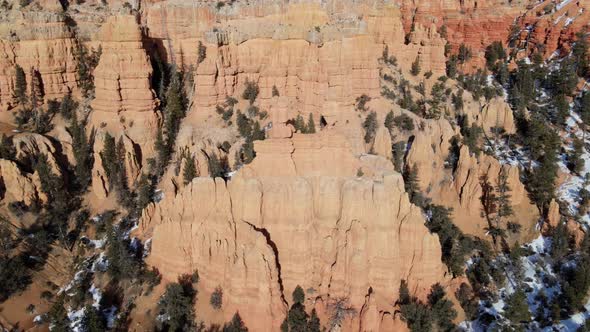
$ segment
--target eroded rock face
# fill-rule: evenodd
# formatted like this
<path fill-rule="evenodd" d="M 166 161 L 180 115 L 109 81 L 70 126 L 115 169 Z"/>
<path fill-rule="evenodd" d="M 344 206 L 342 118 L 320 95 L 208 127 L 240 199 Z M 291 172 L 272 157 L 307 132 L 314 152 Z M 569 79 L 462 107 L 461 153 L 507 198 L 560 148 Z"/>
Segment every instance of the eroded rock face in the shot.
<path fill-rule="evenodd" d="M 28 206 L 35 202 L 40 196 L 37 189 L 38 183 L 36 184 L 32 176 L 23 173 L 15 163 L 11 161 L 3 159 L 0 159 L 0 178 L 2 185 L 2 189 L 3 193 L 2 200 L 9 203 L 12 202 L 22 202 Z"/>
<path fill-rule="evenodd" d="M 416 137 L 408 154 L 408 164 L 417 166 L 421 189 L 434 203 L 453 208 L 453 216 L 455 224 L 464 232 L 482 238 L 486 238 L 486 228 L 490 226 L 485 215 L 482 201 L 483 185 L 485 179 L 495 189 L 498 185 L 498 177 L 502 171 L 507 177 L 507 182 L 510 189 L 510 200 L 515 214 L 508 219 L 513 222 L 521 223 L 522 231 L 519 236 L 521 240 L 530 238 L 535 232 L 535 224 L 539 217 L 538 209 L 530 201 L 526 191 L 521 181 L 518 167 L 509 165 L 502 165 L 495 158 L 482 154 L 478 157 L 471 154 L 467 146 L 461 147 L 454 169 L 447 158 L 449 153 L 449 140 L 454 134 L 446 122 L 436 122 L 429 125 L 426 135 Z M 443 171 L 445 166 L 451 172 Z"/>
<path fill-rule="evenodd" d="M 180 274 L 198 270 L 205 293 L 221 285 L 228 302 L 223 308 L 226 319 L 238 310 L 249 327 L 258 330 L 278 330 L 289 304 L 292 291 L 299 283 L 306 291 L 308 304 L 326 310 L 326 305 L 338 297 L 346 298 L 350 305 L 363 314 L 353 325 L 377 330 L 383 322 L 393 325 L 393 319 L 368 319 L 382 316 L 384 311 L 392 312 L 401 279 L 408 279 L 412 290 L 424 299 L 431 284 L 444 279 L 444 267 L 440 260 L 440 248 L 437 236 L 427 232 L 420 210 L 409 203 L 400 174 L 390 171 L 381 176 L 357 178 L 354 160 L 344 138 L 322 134 L 296 136 L 292 139 L 269 139 L 256 145 L 258 154 L 253 163 L 243 168 L 227 183 L 209 178 L 197 178 L 174 197 L 169 197 L 145 211 L 141 224 L 145 235 L 153 234 L 149 262 L 160 269 L 166 279 L 171 280 Z"/>
<path fill-rule="evenodd" d="M 152 69 L 149 59 L 143 47 L 141 30 L 134 16 L 129 15 L 111 17 L 104 25 L 100 33 L 100 39 L 103 53 L 94 73 L 96 90 L 95 98 L 92 102 L 93 111 L 90 116 L 89 121 L 90 125 L 109 132 L 115 137 L 123 133 L 141 147 L 144 160 L 153 153 L 153 142 L 157 130 L 159 119 L 156 109 L 158 102 L 150 84 Z"/>
<path fill-rule="evenodd" d="M 10 16 L 0 23 L 0 112 L 14 105 L 13 101 L 15 68 L 17 64 L 23 68 L 27 78 L 27 83 L 31 82 L 30 74 L 32 69 L 38 73 L 41 80 L 42 88 L 41 92 L 45 100 L 58 99 L 69 92 L 77 90 L 76 79 L 76 61 L 75 56 L 77 47 L 77 43 L 65 20 L 64 16 L 54 12 L 38 12 L 26 11 L 20 12 L 12 11 Z"/>

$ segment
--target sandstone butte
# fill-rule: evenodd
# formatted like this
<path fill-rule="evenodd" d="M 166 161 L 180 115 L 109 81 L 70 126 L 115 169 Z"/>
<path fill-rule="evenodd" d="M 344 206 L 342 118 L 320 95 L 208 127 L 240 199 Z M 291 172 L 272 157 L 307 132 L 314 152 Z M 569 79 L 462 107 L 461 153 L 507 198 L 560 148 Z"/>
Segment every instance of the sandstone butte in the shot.
<path fill-rule="evenodd" d="M 76 29 L 69 27 L 55 1 L 42 1 L 43 11 L 26 10 L 0 14 L 0 122 L 13 124 L 15 64 L 24 67 L 28 82 L 33 71 L 42 78 L 44 101 L 71 93 L 79 97 L 76 53 L 81 44 L 103 51 L 94 73 L 96 87 L 88 129 L 95 128 L 91 197 L 100 203 L 111 195 L 99 155 L 106 133 L 122 139 L 126 150 L 125 163 L 131 186 L 153 153 L 154 136 L 161 121 L 159 102 L 151 82 L 153 54 L 194 74 L 192 102 L 176 143 L 196 157 L 200 174 L 207 174 L 207 158 L 211 152 L 219 152 L 216 144 L 228 140 L 233 145 L 227 157 L 232 159 L 239 144 L 234 131 L 223 126 L 213 109 L 229 96 L 239 97 L 247 80 L 257 81 L 261 91 L 256 104 L 270 115 L 263 125 L 273 124 L 266 140 L 255 142 L 256 157 L 252 163 L 239 169 L 228 182 L 200 176 L 184 187 L 174 171 L 167 172 L 161 184 L 165 199 L 144 209 L 136 235 L 153 243 L 148 263 L 158 268 L 166 281 L 174 281 L 179 274 L 200 271 L 199 297 L 206 300 L 216 287 L 222 285 L 227 302 L 217 323 L 227 321 L 238 310 L 251 331 L 277 331 L 291 302 L 290 294 L 298 284 L 306 290 L 306 306 L 315 307 L 325 322 L 333 302 L 343 299 L 359 313 L 341 329 L 348 331 L 404 331 L 395 306 L 400 280 L 408 279 L 412 293 L 424 300 L 431 285 L 439 281 L 447 288 L 455 287 L 440 259 L 441 250 L 437 236 L 428 232 L 421 210 L 409 202 L 401 175 L 393 170 L 391 148 L 393 138 L 381 124 L 373 142 L 366 145 L 354 101 L 363 94 L 373 98 L 368 107 L 376 112 L 380 125 L 389 109 L 420 119 L 381 98 L 380 59 L 386 45 L 407 77 L 411 65 L 418 57 L 423 72 L 432 71 L 434 77 L 426 82 L 429 88 L 445 71 L 444 45 L 448 42 L 456 49 L 462 42 L 478 53 L 494 40 L 506 41 L 513 21 L 534 27 L 519 37 L 531 49 L 540 44 L 548 45 L 545 56 L 566 47 L 587 22 L 588 1 L 574 1 L 548 14 L 539 12 L 545 3 L 533 5 L 528 1 L 397 1 L 389 5 L 364 1 L 302 1 L 297 3 L 254 1 L 216 10 L 213 2 L 145 1 L 135 16 L 122 7 L 123 1 L 108 1 L 113 10 L 92 11 L 99 1 L 86 1 L 72 17 L 77 23 Z M 515 166 L 503 165 L 490 156 L 475 157 L 463 146 L 455 170 L 445 170 L 450 138 L 459 132 L 445 120 L 422 120 L 423 129 L 414 137 L 405 160 L 419 169 L 421 189 L 435 202 L 453 208 L 456 225 L 465 233 L 484 237 L 486 222 L 481 205 L 482 177 L 495 184 L 501 171 L 508 175 L 516 220 L 522 221 L 525 239 L 533 234 L 537 211 L 529 202 Z M 16 163 L 0 159 L 0 176 L 4 185 L 3 202 L 43 200 L 38 175 L 24 170 Z M 59 138 L 59 145 L 39 134 L 15 134 L 18 160 L 39 152 L 45 153 L 57 173 L 59 156 L 72 160 L 69 134 L 61 126 L 49 134 Z M 509 107 L 500 97 L 482 106 L 466 95 L 465 115 L 491 135 L 492 128 L 500 126 L 512 134 L 516 128 Z M 294 134 L 287 121 L 300 114 L 326 122 L 320 133 L 309 135 Z M 208 49 L 203 62 L 197 63 L 199 41 Z M 550 221 L 554 223 L 560 214 L 555 201 L 550 208 Z M 447 28 L 446 40 L 440 34 L 442 25 Z M 280 98 L 272 95 L 273 86 L 279 90 Z"/>

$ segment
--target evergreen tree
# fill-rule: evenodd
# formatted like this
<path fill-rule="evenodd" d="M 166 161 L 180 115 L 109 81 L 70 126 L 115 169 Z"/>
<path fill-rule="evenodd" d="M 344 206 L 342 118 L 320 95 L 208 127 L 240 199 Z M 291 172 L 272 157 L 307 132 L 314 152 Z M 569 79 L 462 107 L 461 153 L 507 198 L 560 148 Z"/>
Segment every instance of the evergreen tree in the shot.
<path fill-rule="evenodd" d="M 306 132 L 311 134 L 316 133 L 315 124 L 312 113 L 309 114 L 308 124 L 307 122 Z"/>
<path fill-rule="evenodd" d="M 236 312 L 233 317 L 229 324 L 225 324 L 222 330 L 222 332 L 248 332 L 248 328 L 245 325 L 241 317 L 238 312 Z"/>
<path fill-rule="evenodd" d="M 400 292 L 398 304 L 400 305 L 401 319 L 406 322 L 411 332 L 429 332 L 432 328 L 432 318 L 428 307 L 417 299 L 409 294 L 405 280 L 402 280 L 400 287 Z"/>
<path fill-rule="evenodd" d="M 257 83 L 252 81 L 246 80 L 245 85 L 245 89 L 242 95 L 242 98 L 249 101 L 251 105 L 254 103 L 259 93 L 259 88 Z"/>
<path fill-rule="evenodd" d="M 411 202 L 416 205 L 422 207 L 426 206 L 426 201 L 420 192 L 417 164 L 416 166 L 415 164 L 411 167 L 407 164 L 403 173 L 404 183 L 406 192 L 407 192 Z"/>
<path fill-rule="evenodd" d="M 292 297 L 293 303 L 281 328 L 287 331 L 294 332 L 307 332 L 308 324 L 309 324 L 308 319 L 309 317 L 305 310 L 305 294 L 302 288 L 298 285 L 293 292 Z"/>
<path fill-rule="evenodd" d="M 151 202 L 154 193 L 155 187 L 150 175 L 143 173 L 141 176 L 137 186 L 137 209 L 142 210 Z"/>
<path fill-rule="evenodd" d="M 394 166 L 395 170 L 400 173 L 402 172 L 403 164 L 403 160 L 405 153 L 405 146 L 406 146 L 405 142 L 401 141 L 394 144 L 393 143 L 392 151 Z"/>
<path fill-rule="evenodd" d="M 307 129 L 303 118 L 301 114 L 298 114 L 294 122 L 294 126 L 295 130 L 301 133 L 306 133 L 306 129 Z"/>
<path fill-rule="evenodd" d="M 107 132 L 104 138 L 104 143 L 103 150 L 100 155 L 105 172 L 110 184 L 115 185 L 118 178 L 119 168 L 121 161 L 118 157 L 117 149 L 116 145 L 115 138 Z"/>
<path fill-rule="evenodd" d="M 506 59 L 506 53 L 501 42 L 499 41 L 495 41 L 486 48 L 485 55 L 487 68 L 493 72 L 497 72 L 499 67 L 498 62 Z"/>
<path fill-rule="evenodd" d="M 464 44 L 461 44 L 459 48 L 457 57 L 460 62 L 463 63 L 470 60 L 472 56 L 472 52 L 470 48 Z"/>
<path fill-rule="evenodd" d="M 168 148 L 164 139 L 163 133 L 161 128 L 158 129 L 154 145 L 157 155 L 156 162 L 159 175 L 163 173 L 165 166 L 169 157 L 170 152 Z"/>
<path fill-rule="evenodd" d="M 363 123 L 363 127 L 365 131 L 365 134 L 364 139 L 366 143 L 368 143 L 372 142 L 375 136 L 378 125 L 377 120 L 377 116 L 375 112 L 373 111 L 368 114 L 364 122 Z"/>
<path fill-rule="evenodd" d="M 495 187 L 496 195 L 497 215 L 497 219 L 496 223 L 498 228 L 502 219 L 509 217 L 513 215 L 513 209 L 511 203 L 511 197 L 510 193 L 511 189 L 508 184 L 508 175 L 506 169 L 502 168 L 499 174 L 496 189 Z"/>
<path fill-rule="evenodd" d="M 196 292 L 192 288 L 185 284 L 184 285 L 180 283 L 172 283 L 167 285 L 165 293 L 163 294 L 158 303 L 158 307 L 161 314 L 168 318 L 162 323 L 167 331 L 185 331 L 192 330 L 194 327 L 195 314 L 194 309 L 194 299 Z"/>
<path fill-rule="evenodd" d="M 12 139 L 7 136 L 3 133 L 0 138 L 0 158 L 10 160 L 15 160 L 16 154 L 16 150 L 12 142 Z"/>
<path fill-rule="evenodd" d="M 411 299 L 407 281 L 403 279 L 402 279 L 400 283 L 399 292 L 399 298 L 397 302 L 398 304 L 402 305 L 410 303 Z"/>
<path fill-rule="evenodd" d="M 225 177 L 225 174 L 223 166 L 221 161 L 218 156 L 214 153 L 212 153 L 208 160 L 208 163 L 210 176 L 214 178 L 219 177 Z"/>
<path fill-rule="evenodd" d="M 390 134 L 393 134 L 394 120 L 395 116 L 393 112 L 394 111 L 389 111 L 385 118 L 384 125 L 388 130 Z"/>
<path fill-rule="evenodd" d="M 78 43 L 78 46 L 76 50 L 75 56 L 77 60 L 77 71 L 78 85 L 81 89 L 84 98 L 88 98 L 92 96 L 94 92 L 94 81 L 93 72 L 94 68 L 98 65 L 98 62 L 102 53 L 102 49 L 100 48 L 96 51 L 89 52 L 89 50 L 82 43 Z"/>
<path fill-rule="evenodd" d="M 98 332 L 107 331 L 106 327 L 105 320 L 101 313 L 91 305 L 86 305 L 84 311 L 84 316 L 82 320 L 82 326 L 84 326 L 86 332 Z"/>
<path fill-rule="evenodd" d="M 92 155 L 92 146 L 88 141 L 86 134 L 84 123 L 79 123 L 75 112 L 72 112 L 70 127 L 68 129 L 72 137 L 72 147 L 74 156 L 76 163 L 74 170 L 76 181 L 80 190 L 85 190 L 91 182 L 91 174 L 94 161 Z"/>
<path fill-rule="evenodd" d="M 69 317 L 68 319 L 66 308 L 65 310 L 65 295 L 63 292 L 57 299 L 55 303 L 50 307 L 48 314 L 49 321 L 52 326 L 51 331 L 60 332 L 71 332 Z"/>
<path fill-rule="evenodd" d="M 64 118 L 69 120 L 72 117 L 79 105 L 72 97 L 71 93 L 67 93 L 62 99 L 59 108 L 60 113 Z"/>
<path fill-rule="evenodd" d="M 174 68 L 172 67 L 170 83 L 166 92 L 166 105 L 164 113 L 166 139 L 167 159 L 161 163 L 163 164 L 167 164 L 170 154 L 173 150 L 177 134 L 180 127 L 180 123 L 185 114 L 184 95 L 183 95 L 181 74 Z"/>
<path fill-rule="evenodd" d="M 111 221 L 107 221 L 106 224 L 107 246 L 106 251 L 106 256 L 109 262 L 107 269 L 108 274 L 115 280 L 119 281 L 120 280 L 133 278 L 139 269 L 138 263 L 135 261 L 127 247 L 125 242 L 122 238 L 122 230 L 113 226 Z"/>
<path fill-rule="evenodd" d="M 316 312 L 315 308 L 313 309 L 312 310 L 311 315 L 308 322 L 307 328 L 307 332 L 320 332 L 321 328 L 320 320 L 319 319 Z"/>
<path fill-rule="evenodd" d="M 16 65 L 16 69 L 15 70 L 16 74 L 14 92 L 17 99 L 19 103 L 23 106 L 27 103 L 27 85 L 25 73 L 23 69 L 23 68 L 18 65 Z"/>
<path fill-rule="evenodd" d="M 585 162 L 581 155 L 584 153 L 584 145 L 582 140 L 574 136 L 572 144 L 573 149 L 568 155 L 567 159 L 568 163 L 568 167 L 571 171 L 575 173 L 580 174 L 584 168 Z"/>
<path fill-rule="evenodd" d="M 30 75 L 31 79 L 30 86 L 30 94 L 29 92 L 30 100 L 30 104 L 33 109 L 37 111 L 43 102 L 44 93 L 42 88 L 41 77 L 39 72 L 33 68 L 31 68 Z"/>
<path fill-rule="evenodd" d="M 247 116 L 243 114 L 238 110 L 237 115 L 237 119 L 238 131 L 240 134 L 240 136 L 246 139 L 250 138 L 252 135 L 252 128 L 251 121 Z"/>
<path fill-rule="evenodd" d="M 589 51 L 589 45 L 588 41 L 586 37 L 586 31 L 581 31 L 576 34 L 576 41 L 572 49 L 572 54 L 574 57 L 576 65 L 576 70 L 577 74 L 581 77 L 587 76 L 590 72 L 590 65 L 588 59 L 590 55 L 588 49 Z"/>
<path fill-rule="evenodd" d="M 198 43 L 198 53 L 197 64 L 199 64 L 203 62 L 204 61 L 206 57 L 206 53 L 207 49 L 200 40 Z"/>
<path fill-rule="evenodd" d="M 421 69 L 420 64 L 420 59 L 419 55 L 418 55 L 415 60 L 412 64 L 410 73 L 415 76 L 416 76 L 420 73 Z"/>
<path fill-rule="evenodd" d="M 582 120 L 585 126 L 586 126 L 590 125 L 590 92 L 586 91 L 586 93 L 585 91 L 580 99 L 580 103 L 579 112 Z"/>
<path fill-rule="evenodd" d="M 506 318 L 510 320 L 513 324 L 517 325 L 521 323 L 530 322 L 531 318 L 531 313 L 530 313 L 525 292 L 519 287 L 514 293 L 509 296 L 506 302 L 504 310 Z"/>
<path fill-rule="evenodd" d="M 431 287 L 430 295 L 429 293 L 428 298 L 428 303 L 431 309 L 432 317 L 434 322 L 437 326 L 439 331 L 454 331 L 455 327 L 453 320 L 457 317 L 457 313 L 453 307 L 453 303 L 446 298 L 445 292 L 442 286 L 438 283 Z"/>
<path fill-rule="evenodd" d="M 192 156 L 191 157 L 190 155 L 185 157 L 185 162 L 183 174 L 183 181 L 185 185 L 189 184 L 198 175 L 195 162 Z"/>
<path fill-rule="evenodd" d="M 569 240 L 570 236 L 567 228 L 564 222 L 560 221 L 553 231 L 551 251 L 551 257 L 558 261 L 564 257 L 568 253 L 569 249 Z"/>

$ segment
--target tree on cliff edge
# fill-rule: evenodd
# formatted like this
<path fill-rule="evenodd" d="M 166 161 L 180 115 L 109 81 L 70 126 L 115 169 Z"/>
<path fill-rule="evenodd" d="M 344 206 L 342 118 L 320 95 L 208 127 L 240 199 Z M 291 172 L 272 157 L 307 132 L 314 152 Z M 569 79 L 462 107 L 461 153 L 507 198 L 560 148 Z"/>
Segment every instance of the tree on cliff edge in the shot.
<path fill-rule="evenodd" d="M 14 92 L 16 97 L 18 101 L 21 105 L 22 107 L 27 101 L 27 85 L 25 73 L 23 69 L 23 68 L 18 65 L 16 65 L 16 67 L 15 72 L 16 70 L 15 85 Z"/>

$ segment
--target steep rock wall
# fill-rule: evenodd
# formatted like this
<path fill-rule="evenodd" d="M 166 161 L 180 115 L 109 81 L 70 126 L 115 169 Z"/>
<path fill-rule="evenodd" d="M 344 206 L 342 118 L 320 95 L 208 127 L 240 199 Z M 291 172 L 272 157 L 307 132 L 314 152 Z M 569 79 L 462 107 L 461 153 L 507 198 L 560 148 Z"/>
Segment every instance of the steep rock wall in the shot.
<path fill-rule="evenodd" d="M 378 329 L 383 320 L 365 318 L 371 316 L 381 317 L 384 312 L 395 312 L 393 307 L 401 279 L 409 279 L 412 291 L 424 299 L 431 284 L 444 280 L 445 269 L 440 260 L 441 253 L 437 236 L 428 233 L 419 209 L 409 203 L 400 174 L 391 171 L 380 177 L 356 178 L 354 167 L 343 168 L 336 165 L 350 165 L 342 158 L 352 158 L 343 138 L 326 137 L 320 134 L 291 140 L 271 139 L 257 145 L 258 156 L 252 164 L 242 168 L 226 185 L 221 179 L 197 178 L 174 197 L 169 197 L 144 212 L 142 227 L 146 236 L 152 234 L 152 251 L 148 261 L 160 269 L 166 279 L 174 279 L 178 274 L 199 271 L 205 292 L 210 292 L 220 284 L 230 303 L 224 306 L 224 314 L 227 319 L 238 309 L 249 327 L 261 330 L 278 330 L 290 301 L 289 295 L 298 284 L 304 288 L 309 305 L 323 307 L 337 298 L 344 298 L 360 313 L 351 324 L 369 329 Z M 389 316 L 387 324 L 394 324 Z M 263 145 L 275 147 L 266 150 Z M 323 158 L 310 159 L 321 154 Z M 374 304 L 365 306 L 368 300 Z"/>

